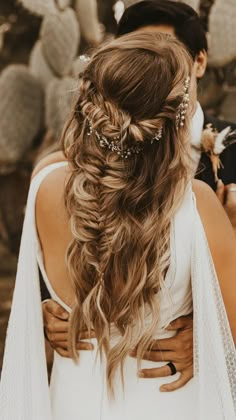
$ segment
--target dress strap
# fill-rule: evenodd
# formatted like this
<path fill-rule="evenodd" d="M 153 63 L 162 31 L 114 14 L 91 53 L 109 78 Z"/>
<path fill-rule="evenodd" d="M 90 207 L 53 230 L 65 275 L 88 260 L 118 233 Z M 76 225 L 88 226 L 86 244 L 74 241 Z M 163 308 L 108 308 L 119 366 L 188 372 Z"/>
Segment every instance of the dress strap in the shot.
<path fill-rule="evenodd" d="M 71 308 L 62 301 L 53 289 L 49 280 L 44 266 L 43 259 L 42 251 L 38 237 L 36 229 L 35 230 L 36 253 L 37 260 L 43 279 L 50 294 L 52 299 L 59 303 L 66 311 L 71 312 Z M 68 161 L 62 161 L 64 162 L 59 162 L 51 164 L 41 170 L 34 178 L 31 185 L 31 188 L 33 188 L 35 198 L 36 200 L 37 193 L 39 188 L 43 181 L 47 176 L 48 175 L 56 169 L 68 165 Z"/>
<path fill-rule="evenodd" d="M 69 165 L 67 161 L 62 161 L 60 162 L 53 163 L 45 167 L 37 173 L 32 180 L 30 188 L 36 199 L 37 192 L 41 184 L 46 177 L 48 175 L 56 169 Z"/>

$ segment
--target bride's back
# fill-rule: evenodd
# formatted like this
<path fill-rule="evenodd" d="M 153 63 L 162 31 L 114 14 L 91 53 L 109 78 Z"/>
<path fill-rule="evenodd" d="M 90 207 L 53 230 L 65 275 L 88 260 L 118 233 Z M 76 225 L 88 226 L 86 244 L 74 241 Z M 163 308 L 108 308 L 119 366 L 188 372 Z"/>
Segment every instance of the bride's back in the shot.
<path fill-rule="evenodd" d="M 66 292 L 66 302 L 73 302 L 70 320 L 70 332 L 71 354 L 77 359 L 76 343 L 78 331 L 94 329 L 100 351 L 106 354 L 108 387 L 113 393 L 113 379 L 117 368 L 121 367 L 131 348 L 138 346 L 138 360 L 149 345 L 160 321 L 160 291 L 164 291 L 166 274 L 170 268 L 171 251 L 170 247 L 171 223 L 182 202 L 191 174 L 189 153 L 190 147 L 188 132 L 190 115 L 193 110 L 196 87 L 191 77 L 192 60 L 182 44 L 173 37 L 167 35 L 146 33 L 131 34 L 113 41 L 96 52 L 80 78 L 79 96 L 64 135 L 63 148 L 69 164 L 69 172 L 66 182 L 61 171 L 62 181 L 55 180 L 60 198 L 54 199 L 52 194 L 49 200 L 57 209 L 52 221 L 44 226 L 45 238 L 52 230 L 51 240 L 47 239 L 47 245 L 41 240 L 44 249 L 46 270 L 55 279 L 60 294 Z M 112 322 L 119 333 L 119 339 L 114 347 L 110 346 L 110 326 Z M 63 259 L 66 255 L 68 265 L 60 268 L 56 258 Z M 149 324 L 145 323 L 147 309 L 149 313 Z M 48 208 L 45 214 L 41 211 L 41 220 L 45 219 Z M 68 291 L 64 290 L 64 283 L 68 286 Z M 56 226 L 57 218 L 61 224 Z M 54 271 L 53 264 L 58 265 Z"/>
<path fill-rule="evenodd" d="M 55 351 L 51 383 L 51 397 L 54 419 L 63 420 L 68 417 L 72 420 L 77 419 L 78 412 L 83 419 L 104 419 L 143 420 L 144 416 L 148 416 L 150 420 L 156 420 L 156 412 L 165 412 L 166 418 L 171 418 L 174 409 L 176 419 L 182 419 L 184 406 L 185 419 L 192 415 L 196 383 L 192 379 L 185 393 L 181 391 L 163 398 L 158 389 L 163 382 L 160 377 L 153 380 L 137 379 L 137 373 L 138 369 L 136 360 L 128 356 L 125 361 L 124 368 L 124 390 L 119 374 L 114 377 L 115 397 L 115 402 L 108 397 L 105 378 L 107 365 L 105 356 L 101 360 L 97 355 L 97 340 L 93 338 L 94 352 L 81 352 L 79 362 L 76 366 L 71 359 L 62 358 Z M 67 270 L 64 256 L 72 237 L 63 200 L 66 182 L 68 181 L 69 170 L 66 161 L 46 167 L 36 176 L 43 179 L 37 195 L 36 210 L 36 217 L 39 234 L 43 248 L 44 262 L 41 257 L 41 252 L 38 252 L 38 261 L 46 284 L 53 299 L 61 304 L 68 310 L 73 304 L 75 297 Z M 180 316 L 192 313 L 191 262 L 195 217 L 196 213 L 195 200 L 192 191 L 192 186 L 190 182 L 183 196 L 182 201 L 171 222 L 169 267 L 162 288 L 156 295 L 160 305 L 159 310 L 159 321 L 153 332 L 153 338 L 164 338 L 174 336 L 174 331 L 168 331 L 164 328 L 173 320 Z M 118 343 L 122 335 L 112 322 L 110 328 L 110 344 L 111 348 Z M 142 361 L 141 369 L 159 367 L 164 363 Z M 144 322 L 146 326 L 150 324 L 150 312 L 147 307 Z M 165 382 L 174 380 L 178 373 L 175 377 L 165 378 Z M 88 394 L 94 403 L 88 405 Z"/>

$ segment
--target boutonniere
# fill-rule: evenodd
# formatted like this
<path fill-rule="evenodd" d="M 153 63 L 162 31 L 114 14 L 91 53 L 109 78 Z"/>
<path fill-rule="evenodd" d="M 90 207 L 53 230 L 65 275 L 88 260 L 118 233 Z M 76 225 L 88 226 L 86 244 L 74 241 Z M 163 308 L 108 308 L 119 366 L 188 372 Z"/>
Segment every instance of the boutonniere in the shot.
<path fill-rule="evenodd" d="M 218 170 L 223 166 L 220 157 L 221 153 L 225 150 L 225 148 L 236 141 L 236 130 L 232 131 L 230 126 L 226 127 L 226 128 L 219 132 L 211 124 L 207 124 L 205 129 L 203 131 L 202 136 L 201 147 L 202 151 L 206 153 L 210 158 L 212 165 L 212 169 L 214 174 L 215 182 L 217 182 L 219 178 L 218 177 Z"/>

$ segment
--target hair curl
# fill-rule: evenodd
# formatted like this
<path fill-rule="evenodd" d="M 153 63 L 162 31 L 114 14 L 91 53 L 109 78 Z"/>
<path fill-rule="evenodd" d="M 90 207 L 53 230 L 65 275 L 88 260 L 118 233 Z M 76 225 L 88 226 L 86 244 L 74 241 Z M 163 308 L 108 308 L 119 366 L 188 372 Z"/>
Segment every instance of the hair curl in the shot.
<path fill-rule="evenodd" d="M 188 156 L 189 144 L 187 114 L 185 127 L 177 130 L 175 122 L 177 110 L 183 98 L 184 81 L 191 74 L 192 62 L 182 43 L 164 34 L 134 33 L 113 41 L 96 52 L 82 77 L 78 99 L 64 135 L 64 152 L 70 163 L 72 174 L 65 193 L 65 199 L 70 218 L 73 240 L 69 247 L 67 258 L 69 272 L 73 283 L 76 299 L 70 320 L 70 333 L 71 351 L 74 358 L 78 357 L 76 346 L 79 331 L 94 329 L 101 355 L 105 351 L 107 362 L 107 381 L 109 390 L 112 394 L 115 371 L 120 367 L 123 376 L 123 364 L 130 350 L 137 346 L 139 362 L 145 349 L 150 343 L 157 327 L 159 316 L 159 305 L 158 292 L 164 281 L 170 258 L 170 229 L 171 221 L 181 201 L 189 176 Z M 144 146 L 143 152 L 124 161 L 116 153 L 100 147 L 94 132 L 88 137 L 88 118 L 94 129 L 111 140 L 117 135 L 124 146 L 142 142 Z M 112 324 L 120 333 L 117 344 L 111 346 Z M 149 143 L 161 126 L 164 130 L 160 142 Z M 151 315 L 149 323 L 145 323 L 147 309 Z"/>

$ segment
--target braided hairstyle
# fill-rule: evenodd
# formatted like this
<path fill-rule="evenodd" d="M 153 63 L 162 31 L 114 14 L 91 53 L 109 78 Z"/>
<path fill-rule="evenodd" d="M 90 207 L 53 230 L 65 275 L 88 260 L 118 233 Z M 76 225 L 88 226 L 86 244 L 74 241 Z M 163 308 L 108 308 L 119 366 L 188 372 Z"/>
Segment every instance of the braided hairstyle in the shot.
<path fill-rule="evenodd" d="M 150 343 L 157 327 L 159 316 L 159 290 L 163 285 L 170 258 L 170 229 L 171 221 L 180 203 L 190 176 L 189 163 L 189 138 L 188 134 L 189 118 L 187 110 L 184 127 L 176 128 L 176 115 L 183 98 L 184 82 L 191 73 L 192 61 L 183 45 L 174 38 L 163 34 L 141 33 L 129 34 L 107 44 L 96 52 L 81 78 L 79 96 L 63 138 L 64 152 L 71 167 L 71 177 L 66 187 L 65 198 L 70 220 L 73 240 L 69 247 L 67 256 L 68 268 L 73 284 L 76 298 L 70 321 L 70 340 L 72 357 L 78 358 L 76 347 L 79 331 L 94 329 L 100 353 L 106 355 L 107 365 L 107 381 L 109 392 L 113 395 L 114 375 L 119 367 L 123 373 L 123 364 L 130 350 L 137 346 L 139 363 L 145 349 Z M 117 137 L 122 147 L 133 146 L 138 143 L 143 145 L 143 151 L 124 160 L 112 150 L 100 147 L 96 132 L 110 141 Z M 160 141 L 151 141 L 162 126 L 162 137 Z M 115 345 L 111 345 L 112 331 L 119 332 Z M 149 322 L 144 322 L 149 312 Z M 90 133 L 88 121 L 92 128 Z"/>

